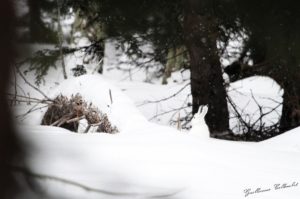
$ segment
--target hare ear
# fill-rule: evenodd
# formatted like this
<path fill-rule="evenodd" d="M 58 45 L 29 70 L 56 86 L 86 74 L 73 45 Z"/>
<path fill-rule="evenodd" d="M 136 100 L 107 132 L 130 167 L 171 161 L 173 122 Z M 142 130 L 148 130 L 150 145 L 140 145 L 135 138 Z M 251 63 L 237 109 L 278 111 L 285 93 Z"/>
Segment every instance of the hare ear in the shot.
<path fill-rule="evenodd" d="M 200 114 L 201 114 L 202 117 L 205 117 L 206 113 L 207 115 L 208 109 L 208 105 L 205 105 L 200 108 L 202 109 Z"/>
<path fill-rule="evenodd" d="M 198 110 L 197 114 L 200 115 L 202 113 L 203 109 L 203 105 L 200 105 L 198 109 Z"/>

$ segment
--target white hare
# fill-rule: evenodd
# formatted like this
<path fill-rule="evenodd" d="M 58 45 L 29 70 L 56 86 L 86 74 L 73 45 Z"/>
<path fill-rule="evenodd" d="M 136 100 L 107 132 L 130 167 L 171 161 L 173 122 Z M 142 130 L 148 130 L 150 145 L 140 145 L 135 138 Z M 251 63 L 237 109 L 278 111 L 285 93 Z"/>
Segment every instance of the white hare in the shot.
<path fill-rule="evenodd" d="M 209 128 L 208 127 L 205 121 L 205 115 L 206 115 L 208 110 L 208 106 L 206 105 L 202 106 L 200 106 L 198 111 L 193 117 L 191 122 L 192 124 L 192 128 L 191 128 L 189 133 L 195 135 L 200 136 L 205 138 L 209 138 L 210 136 Z"/>

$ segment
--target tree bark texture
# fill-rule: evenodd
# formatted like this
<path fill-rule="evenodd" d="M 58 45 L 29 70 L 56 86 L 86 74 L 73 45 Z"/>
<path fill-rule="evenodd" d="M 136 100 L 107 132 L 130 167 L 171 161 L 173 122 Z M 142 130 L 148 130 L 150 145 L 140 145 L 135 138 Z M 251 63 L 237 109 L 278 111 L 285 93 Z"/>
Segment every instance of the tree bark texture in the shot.
<path fill-rule="evenodd" d="M 226 97 L 226 92 L 222 75 L 222 71 L 217 48 L 216 43 L 218 35 L 218 28 L 217 23 L 213 16 L 203 15 L 201 9 L 201 2 L 196 0 L 185 0 L 184 25 L 184 29 L 185 43 L 189 53 L 190 57 L 191 83 L 191 90 L 193 102 L 193 113 L 196 113 L 200 105 L 209 104 L 209 110 L 206 119 L 208 125 L 211 133 L 217 134 L 229 130 L 229 116 Z"/>

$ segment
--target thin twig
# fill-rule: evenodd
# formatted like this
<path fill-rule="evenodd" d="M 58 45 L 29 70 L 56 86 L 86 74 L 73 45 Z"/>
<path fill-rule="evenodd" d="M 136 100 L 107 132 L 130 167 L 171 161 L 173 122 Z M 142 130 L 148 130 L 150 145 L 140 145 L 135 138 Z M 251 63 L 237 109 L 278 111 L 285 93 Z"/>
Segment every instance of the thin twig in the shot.
<path fill-rule="evenodd" d="M 159 116 L 161 116 L 172 112 L 184 109 L 189 107 L 191 106 L 184 106 L 186 107 L 182 107 L 174 109 L 164 112 L 161 113 L 154 116 L 149 119 L 150 121 L 158 117 Z"/>
<path fill-rule="evenodd" d="M 65 116 L 64 116 L 60 118 L 51 124 L 49 125 L 51 126 L 55 126 L 61 122 L 63 119 L 64 121 Z"/>
<path fill-rule="evenodd" d="M 13 99 L 15 98 L 11 99 L 7 98 L 9 99 L 7 100 L 20 102 L 24 102 L 29 103 L 27 102 L 31 103 L 35 103 L 40 104 L 40 103 L 47 104 L 51 104 L 49 103 L 48 103 L 44 101 L 45 102 L 41 101 L 34 101 L 36 100 L 31 101 L 29 97 L 27 100 L 23 99 Z"/>
<path fill-rule="evenodd" d="M 100 123 L 90 124 L 90 126 L 95 127 L 100 125 L 104 122 L 98 122 Z"/>
<path fill-rule="evenodd" d="M 35 101 L 42 103 L 53 102 L 53 100 L 48 100 L 35 98 L 33 97 L 20 95 L 16 95 L 17 97 L 25 100 L 25 99 L 29 100 L 28 99 L 32 101 L 34 100 Z M 14 96 L 16 94 L 6 93 L 6 95 L 10 96 Z"/>
<path fill-rule="evenodd" d="M 155 56 L 150 59 L 141 63 L 136 63 L 136 65 L 134 69 L 139 68 L 138 70 L 132 73 L 131 69 L 129 69 L 130 74 L 124 78 L 119 81 L 123 81 L 129 78 L 131 79 L 133 74 L 137 73 L 139 71 L 144 67 L 141 66 L 145 66 L 145 65 L 154 61 L 155 61 L 156 57 Z M 183 54 L 187 53 L 187 50 L 184 51 L 179 53 L 171 57 L 162 59 L 160 60 L 167 61 L 171 59 L 173 59 Z M 128 64 L 132 63 L 130 62 L 123 62 L 121 64 L 125 63 L 126 64 L 130 63 Z"/>
<path fill-rule="evenodd" d="M 37 104 L 35 105 L 25 113 L 21 115 L 18 115 L 17 118 L 20 117 L 24 118 L 24 117 L 30 113 L 34 112 L 35 111 L 40 110 L 44 108 L 47 108 L 48 106 L 48 105 L 40 107 L 36 107 L 40 104 Z"/>
<path fill-rule="evenodd" d="M 176 96 L 183 91 L 186 87 L 190 85 L 190 83 L 187 84 L 183 86 L 183 87 L 173 94 L 165 98 L 159 99 L 161 100 L 149 101 L 145 101 L 141 104 L 137 106 L 139 107 L 147 104 L 156 103 L 157 103 L 168 100 Z"/>
<path fill-rule="evenodd" d="M 188 103 L 189 98 L 191 94 L 190 94 L 188 95 L 187 95 L 186 99 L 184 101 L 181 106 L 182 107 L 186 106 L 184 105 L 189 106 Z M 182 109 L 178 110 L 177 112 L 173 112 L 175 113 L 171 116 L 169 123 L 171 124 L 172 120 L 177 113 L 179 112 L 180 113 L 179 111 L 183 110 Z M 184 108 L 183 111 L 184 110 L 185 110 Z"/>
<path fill-rule="evenodd" d="M 109 89 L 109 93 L 111 104 L 112 106 L 113 102 L 113 101 L 111 89 Z"/>
<path fill-rule="evenodd" d="M 68 123 L 76 122 L 85 118 L 84 114 L 83 116 L 74 118 L 67 121 L 65 122 Z"/>
<path fill-rule="evenodd" d="M 68 116 L 64 117 L 57 125 L 57 127 L 59 127 L 64 124 L 69 120 Z"/>
<path fill-rule="evenodd" d="M 103 56 L 98 63 L 98 64 L 94 69 L 92 73 L 93 74 L 97 71 L 98 71 L 101 66 L 103 62 Z M 100 66 L 100 67 L 99 68 L 99 66 Z"/>
<path fill-rule="evenodd" d="M 54 100 L 51 99 L 43 92 L 38 88 L 32 84 L 27 80 L 23 74 L 19 69 L 18 67 L 15 67 L 17 71 L 22 78 L 25 82 L 26 83 L 31 87 L 37 91 L 47 99 L 47 100 L 52 101 Z"/>
<path fill-rule="evenodd" d="M 88 133 L 89 129 L 90 131 L 91 125 L 89 123 L 87 127 L 84 132 L 84 133 Z"/>

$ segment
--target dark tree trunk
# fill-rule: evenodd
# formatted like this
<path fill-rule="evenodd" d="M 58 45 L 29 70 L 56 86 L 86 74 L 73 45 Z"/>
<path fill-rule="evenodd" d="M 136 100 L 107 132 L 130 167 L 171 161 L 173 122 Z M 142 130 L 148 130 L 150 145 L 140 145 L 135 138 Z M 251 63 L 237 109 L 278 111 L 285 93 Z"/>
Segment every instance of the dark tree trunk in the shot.
<path fill-rule="evenodd" d="M 296 79 L 294 78 L 285 82 L 281 82 L 283 83 L 281 85 L 284 91 L 283 99 L 282 112 L 280 122 L 280 130 L 283 132 L 299 126 L 300 126 L 300 86 L 299 81 L 300 76 Z M 292 78 L 293 76 L 289 77 Z"/>
<path fill-rule="evenodd" d="M 283 90 L 284 91 L 283 98 L 282 112 L 280 122 L 280 131 L 283 132 L 299 126 L 300 126 L 300 77 L 299 64 L 296 58 L 292 54 L 286 59 L 281 59 L 278 66 L 285 66 L 283 67 L 279 67 L 279 69 L 273 78 L 277 81 Z"/>
<path fill-rule="evenodd" d="M 29 13 L 29 27 L 30 33 L 29 38 L 30 36 L 30 42 L 42 42 L 53 43 L 57 43 L 57 35 L 53 31 L 46 27 L 45 26 L 41 18 L 41 0 L 26 0 L 28 1 Z"/>
<path fill-rule="evenodd" d="M 42 24 L 40 12 L 40 1 L 32 0 L 28 0 L 29 11 L 30 17 L 29 22 L 30 36 L 30 40 L 33 41 L 39 40 L 45 35 L 42 35 L 41 27 L 43 26 Z"/>
<path fill-rule="evenodd" d="M 228 131 L 229 127 L 229 116 L 226 97 L 226 92 L 219 59 L 218 52 L 216 45 L 216 41 L 218 34 L 218 27 L 213 17 L 201 15 L 201 5 L 199 5 L 199 1 L 193 0 L 187 0 L 185 3 L 184 28 L 185 43 L 190 56 L 191 80 L 191 90 L 193 101 L 193 113 L 196 113 L 200 105 L 209 104 L 209 110 L 206 119 L 207 123 L 211 132 L 215 134 Z"/>

